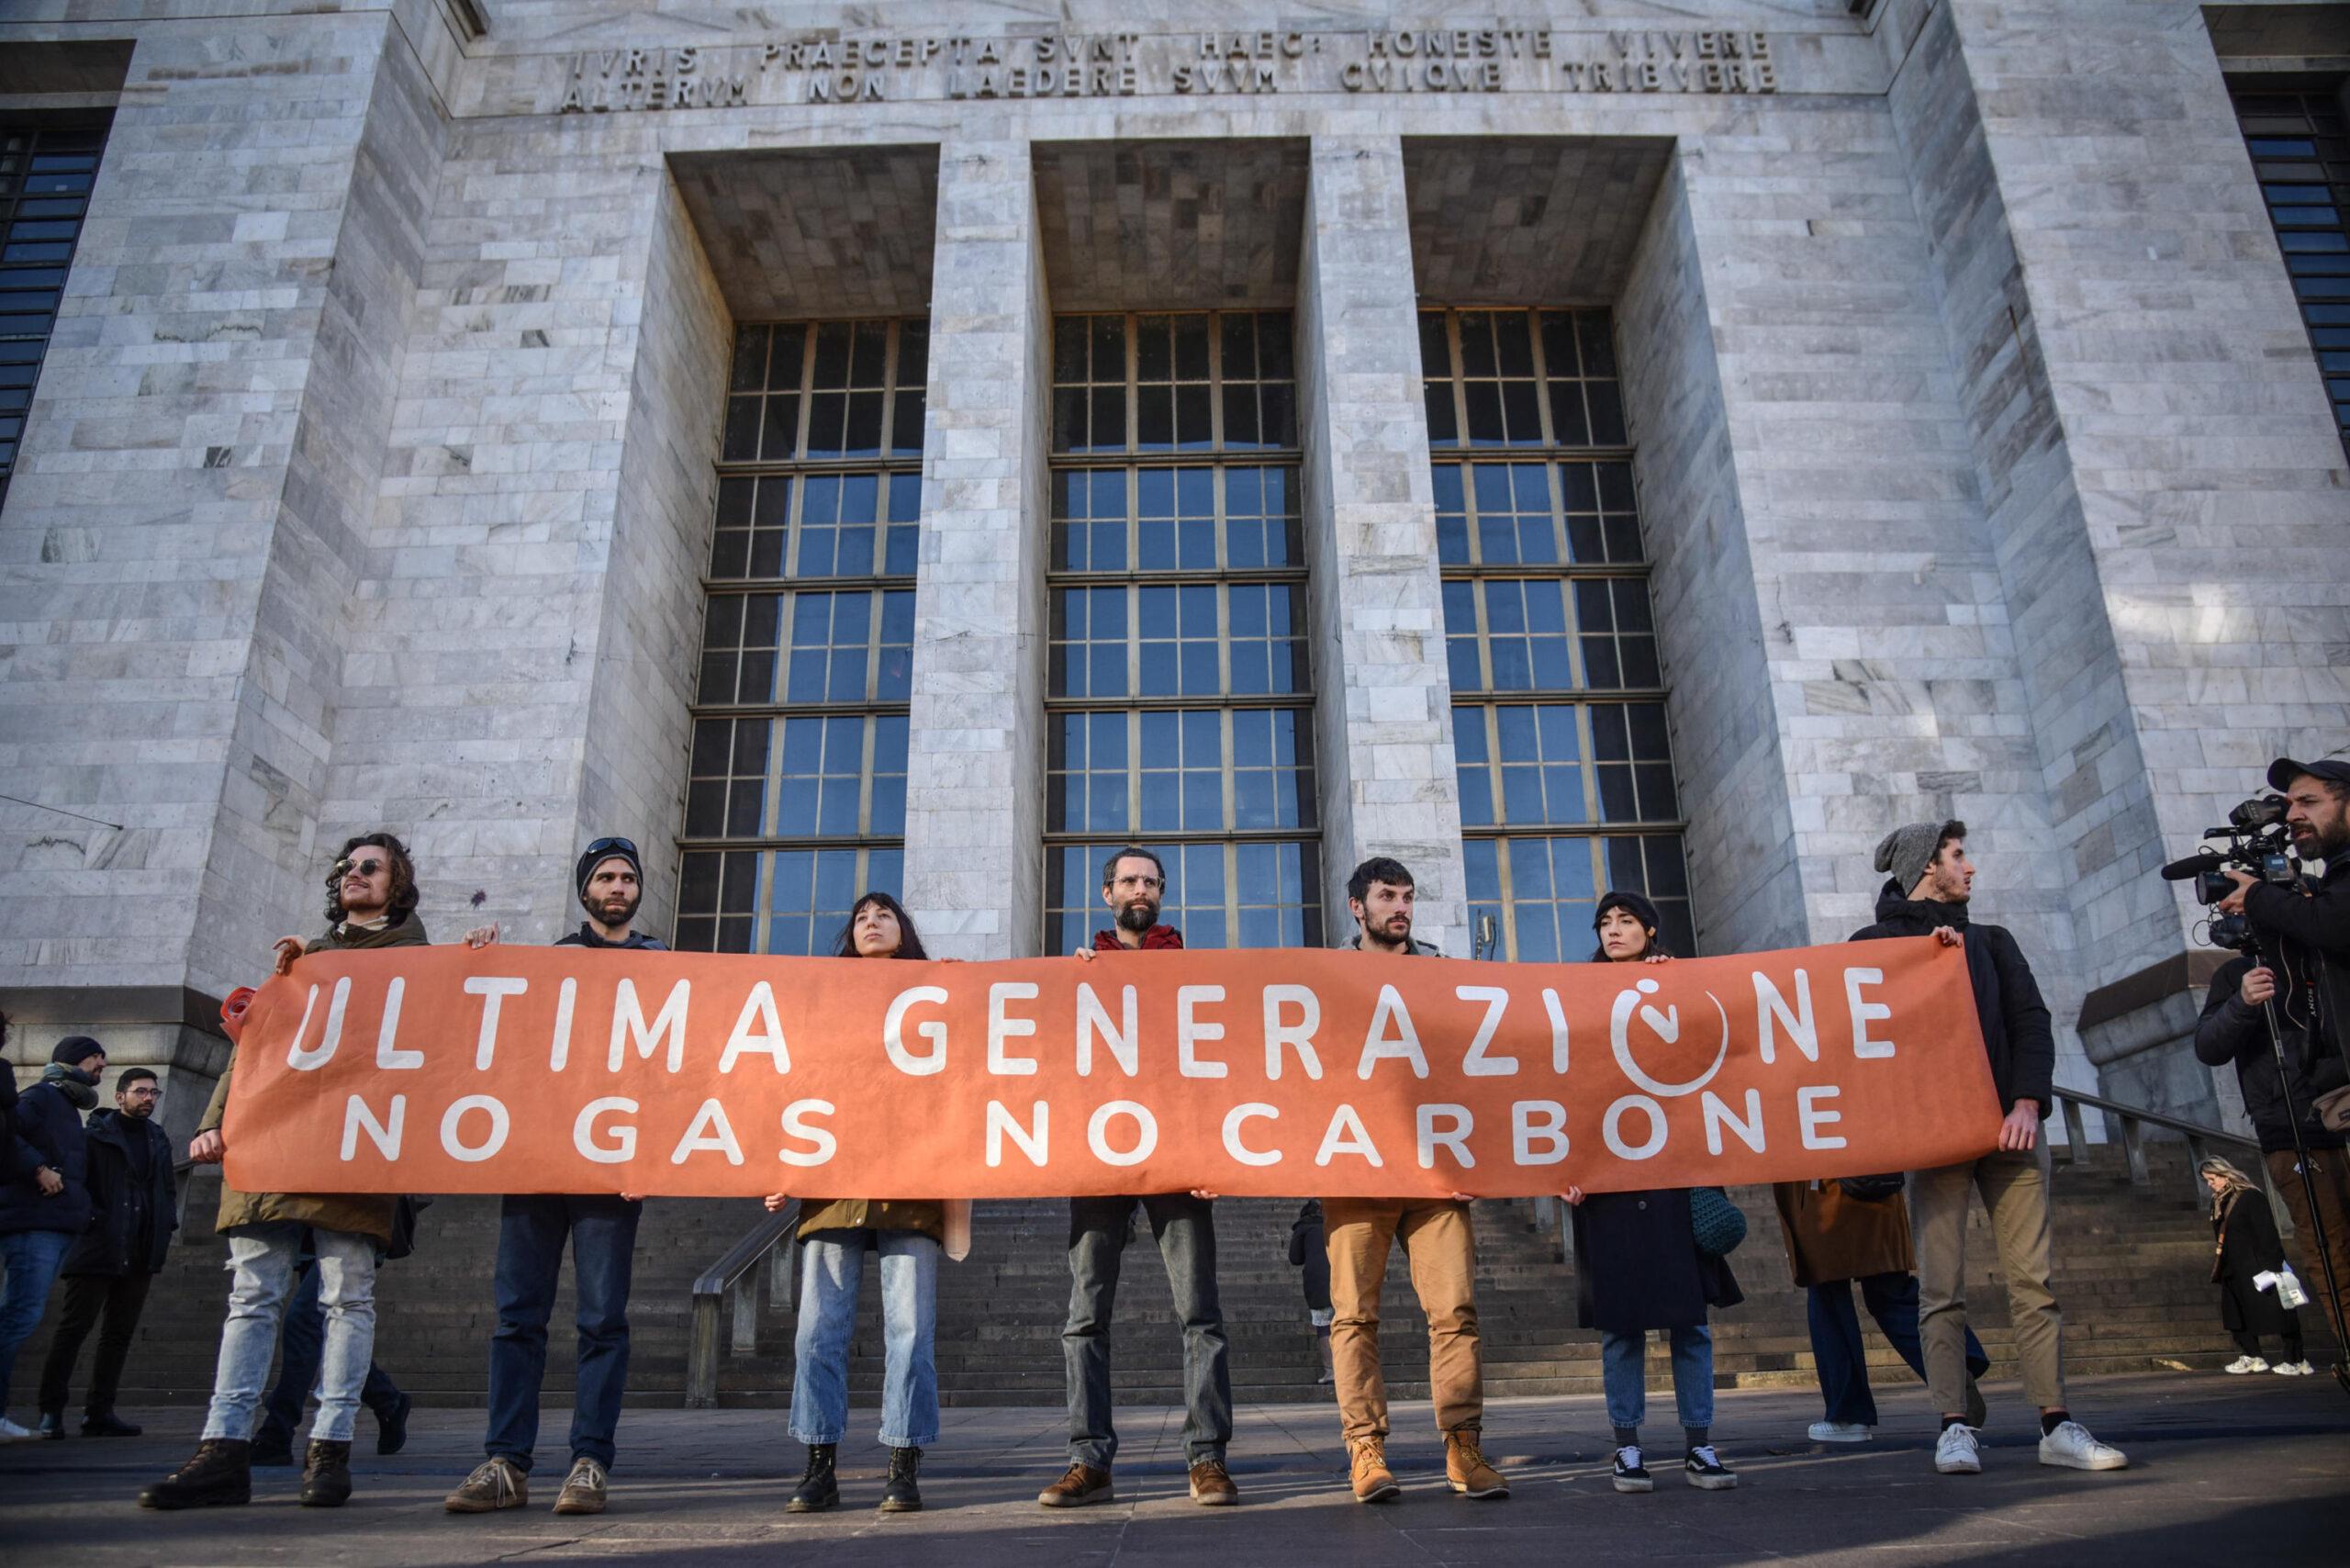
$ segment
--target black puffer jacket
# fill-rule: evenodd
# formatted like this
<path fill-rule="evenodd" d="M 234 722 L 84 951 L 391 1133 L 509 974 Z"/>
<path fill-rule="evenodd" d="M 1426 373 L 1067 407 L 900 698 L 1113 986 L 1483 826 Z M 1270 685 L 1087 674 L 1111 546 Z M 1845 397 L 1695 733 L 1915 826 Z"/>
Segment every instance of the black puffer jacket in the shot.
<path fill-rule="evenodd" d="M 2255 966 L 2251 956 L 2238 956 L 2213 975 L 2195 1038 L 2196 1056 L 2206 1067 L 2234 1066 L 2244 1105 L 2264 1152 L 2289 1152 L 2295 1148 L 2291 1122 L 2280 1086 L 2277 1057 L 2262 1010 L 2242 1002 L 2242 980 Z M 2303 1136 L 2311 1148 L 2340 1148 L 2350 1142 L 2350 1136 L 2327 1130 L 2311 1110 L 2315 1097 L 2350 1082 L 2341 1054 L 2313 1037 L 2298 1021 L 2309 1017 L 2314 1000 L 2306 985 L 2299 998 L 2281 994 L 2286 980 L 2280 975 L 2279 1018 L 2293 1103 L 2300 1109 Z"/>
<path fill-rule="evenodd" d="M 1877 922 L 1853 934 L 1852 941 L 1925 935 L 1945 924 L 1961 930 L 1980 1028 L 2002 1108 L 2009 1111 L 2029 1099 L 2044 1117 L 2050 1113 L 2054 1050 L 2051 1015 L 2017 942 L 2004 927 L 1970 922 L 1966 905 L 1906 899 L 1895 880 L 1887 879 L 1876 907 Z"/>

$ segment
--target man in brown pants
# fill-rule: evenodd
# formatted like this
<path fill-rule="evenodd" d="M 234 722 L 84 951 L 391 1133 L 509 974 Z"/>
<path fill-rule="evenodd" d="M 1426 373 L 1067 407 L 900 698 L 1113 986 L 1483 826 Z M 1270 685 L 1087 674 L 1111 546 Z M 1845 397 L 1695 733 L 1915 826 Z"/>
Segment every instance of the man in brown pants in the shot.
<path fill-rule="evenodd" d="M 1475 1241 L 1468 1198 L 1458 1193 L 1443 1199 L 1323 1199 L 1335 1316 L 1330 1334 L 1337 1390 L 1356 1500 L 1364 1504 L 1393 1500 L 1402 1491 L 1384 1458 L 1389 1406 L 1378 1348 L 1379 1298 L 1392 1245 L 1399 1239 L 1404 1248 L 1416 1295 L 1429 1323 L 1431 1390 L 1437 1423 L 1446 1441 L 1448 1482 L 1453 1491 L 1479 1500 L 1507 1497 L 1507 1483 L 1481 1452 L 1483 1401 L 1481 1344 L 1474 1296 Z M 1349 906 L 1360 930 L 1348 946 L 1363 952 L 1399 956 L 1436 956 L 1436 949 L 1411 938 L 1414 879 L 1402 864 L 1383 857 L 1367 860 L 1354 871 L 1348 885 Z"/>
<path fill-rule="evenodd" d="M 1890 874 L 1877 903 L 1878 923 L 1855 933 L 1853 940 L 1931 935 L 1947 946 L 1962 946 L 2002 1119 L 1996 1150 L 1972 1161 L 1909 1173 L 1908 1189 L 1919 1287 L 1920 1335 L 1928 1384 L 1942 1416 L 1934 1464 L 1942 1474 L 1977 1474 L 1982 1467 L 1966 1370 L 1965 1237 L 1970 1193 L 1979 1193 L 1991 1222 L 2027 1394 L 2040 1409 L 2040 1463 L 2097 1472 L 2126 1467 L 2123 1452 L 2097 1439 L 2068 1413 L 2061 1361 L 2061 1316 L 2051 1288 L 2049 1159 L 2040 1126 L 2051 1096 L 2054 1047 L 2049 1013 L 2015 937 L 2002 927 L 1969 921 L 1974 867 L 1966 855 L 1963 822 L 1909 823 L 1886 835 L 1875 851 L 1874 868 Z"/>

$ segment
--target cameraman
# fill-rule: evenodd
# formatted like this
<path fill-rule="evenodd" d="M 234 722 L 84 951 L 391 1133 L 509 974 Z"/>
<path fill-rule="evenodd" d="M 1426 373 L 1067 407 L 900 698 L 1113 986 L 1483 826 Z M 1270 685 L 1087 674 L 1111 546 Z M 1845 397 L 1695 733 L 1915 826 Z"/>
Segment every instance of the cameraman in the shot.
<path fill-rule="evenodd" d="M 2336 1280 L 2350 1282 L 2350 1141 L 2322 1126 L 2312 1106 L 2318 1097 L 2350 1083 L 2344 1025 L 2350 1010 L 2350 762 L 2331 759 L 2307 763 L 2279 757 L 2268 769 L 2267 782 L 2288 799 L 2286 821 L 2297 857 L 2326 863 L 2322 877 L 2296 890 L 2269 884 L 2239 868 L 2226 868 L 2237 890 L 2215 907 L 2222 913 L 2242 913 L 2258 941 L 2261 959 L 2242 956 L 2215 974 L 2197 1036 L 2198 1059 L 2215 1066 L 2232 1059 L 2274 1184 L 2286 1199 L 2304 1257 L 2315 1252 L 2322 1233 Z M 2263 1015 L 2264 1002 L 2276 1004 L 2288 1081 L 2282 1086 Z M 2311 1269 L 2303 1280 L 2330 1323 L 2336 1305 L 2327 1299 L 2324 1267 Z M 2311 1155 L 2307 1187 L 2295 1166 L 2293 1112 Z M 2311 1187 L 2317 1198 L 2316 1226 L 2309 1210 Z"/>

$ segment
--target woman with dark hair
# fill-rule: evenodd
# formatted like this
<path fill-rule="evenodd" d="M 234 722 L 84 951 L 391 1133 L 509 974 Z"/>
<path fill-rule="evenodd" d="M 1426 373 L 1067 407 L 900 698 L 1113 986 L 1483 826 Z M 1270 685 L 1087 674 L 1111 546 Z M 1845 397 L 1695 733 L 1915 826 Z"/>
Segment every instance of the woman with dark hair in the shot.
<path fill-rule="evenodd" d="M 917 1481 L 921 1450 L 937 1440 L 939 1412 L 934 1351 L 936 1274 L 949 1219 L 945 1202 L 923 1200 L 804 1200 L 797 1234 L 803 1259 L 789 1430 L 808 1449 L 805 1473 L 785 1506 L 793 1514 L 830 1509 L 840 1502 L 834 1456 L 848 1424 L 848 1356 L 866 1251 L 878 1253 L 885 1351 L 885 1376 L 879 1440 L 891 1450 L 890 1475 L 878 1507 L 885 1513 L 922 1508 Z M 927 956 L 913 923 L 894 897 L 871 890 L 858 900 L 834 945 L 839 958 L 922 959 Z M 779 1192 L 764 1200 L 770 1212 L 782 1209 L 790 1199 Z"/>
<path fill-rule="evenodd" d="M 1653 1491 L 1653 1480 L 1644 1464 L 1638 1429 L 1645 1411 L 1644 1365 L 1649 1330 L 1668 1333 L 1677 1411 L 1685 1434 L 1684 1470 L 1689 1485 L 1705 1490 L 1731 1489 L 1737 1479 L 1709 1440 L 1713 1408 L 1713 1358 L 1707 1308 L 1735 1305 L 1743 1299 L 1725 1259 L 1701 1251 L 1696 1240 L 1690 1192 L 1681 1189 L 1587 1194 L 1572 1186 L 1562 1195 L 1572 1207 L 1581 1326 L 1602 1332 L 1604 1393 L 1616 1444 L 1613 1484 L 1621 1493 Z M 1594 923 L 1599 940 L 1595 962 L 1658 963 L 1672 958 L 1658 943 L 1658 915 L 1651 902 L 1636 892 L 1610 891 L 1598 902 Z"/>

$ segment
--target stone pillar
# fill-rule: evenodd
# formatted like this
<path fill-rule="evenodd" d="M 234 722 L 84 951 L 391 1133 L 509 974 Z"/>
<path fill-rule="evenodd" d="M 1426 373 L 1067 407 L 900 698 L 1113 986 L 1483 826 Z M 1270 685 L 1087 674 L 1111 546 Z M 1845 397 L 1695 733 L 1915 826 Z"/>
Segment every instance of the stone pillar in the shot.
<path fill-rule="evenodd" d="M 1397 136 L 1314 138 L 1297 313 L 1305 542 L 1310 576 L 1327 928 L 1332 941 L 1352 936 L 1344 881 L 1360 858 L 1384 853 L 1412 868 L 1418 886 L 1416 934 L 1458 958 L 1470 955 L 1459 801 L 1404 165 Z"/>
<path fill-rule="evenodd" d="M 1795 815 L 1751 541 L 1740 495 L 1705 278 L 1682 161 L 1676 159 L 1655 198 L 1615 314 L 1662 664 L 1673 695 L 1668 709 L 1699 951 L 1715 954 L 1801 946 L 1813 939 L 1796 856 Z M 1807 826 L 1825 826 L 1825 814 L 1805 802 Z"/>
<path fill-rule="evenodd" d="M 1987 523 L 1975 453 L 1942 316 L 1934 253 L 1911 194 L 1912 169 L 1884 102 L 1856 101 L 1772 115 L 1765 135 L 1684 140 L 1675 174 L 1687 207 L 1687 240 L 1653 229 L 1646 247 L 1651 262 L 1694 246 L 1681 271 L 1707 318 L 1736 506 L 1707 502 L 1737 537 L 1674 537 L 1707 514 L 1647 506 L 1662 613 L 1686 622 L 1670 635 L 1669 680 L 1753 682 L 1712 667 L 1756 658 L 1739 620 L 1667 587 L 1707 573 L 1670 559 L 1682 551 L 1744 550 L 1747 563 L 1718 582 L 1718 603 L 1735 610 L 1753 593 L 1782 776 L 1735 795 L 1718 792 L 1708 810 L 1773 810 L 1783 790 L 1792 811 L 1792 866 L 1803 917 L 1800 932 L 1779 912 L 1743 924 L 1775 939 L 1838 940 L 1871 919 L 1884 875 L 1872 868 L 1874 845 L 1903 821 L 1961 818 L 1978 865 L 1976 915 L 2014 929 L 2062 1023 L 2075 1016 L 2083 989 L 2066 866 L 2046 830 L 2042 761 L 2026 722 L 2026 670 L 2011 638 L 1998 542 Z M 1656 338 L 1653 280 L 1635 285 L 1637 330 Z M 2075 1082 L 2087 1076 L 2076 1042 L 2060 1028 L 2059 1073 Z M 1669 409 L 1648 367 L 1630 377 L 1638 406 Z M 1686 406 L 1710 418 L 1711 390 Z"/>
<path fill-rule="evenodd" d="M 440 117 L 421 67 L 387 14 L 291 17 L 151 32 L 137 43 L 34 402 L 0 534 L 0 569 L 16 583 L 17 654 L 0 678 L 0 790 L 80 813 L 73 818 L 12 805 L 0 830 L 0 1000 L 23 1025 L 11 1058 L 37 1066 L 58 1034 L 88 1032 L 114 1047 L 113 1061 L 163 1072 L 167 1126 L 193 1120 L 224 1057 L 216 998 L 259 975 L 272 936 L 317 924 L 322 899 L 317 849 L 352 586 L 361 574 L 439 157 Z"/>
<path fill-rule="evenodd" d="M 1035 955 L 1042 928 L 1043 711 L 1050 323 L 1029 150 L 1025 142 L 950 140 L 941 147 L 910 734 L 904 901 L 934 956 L 988 959 Z"/>

